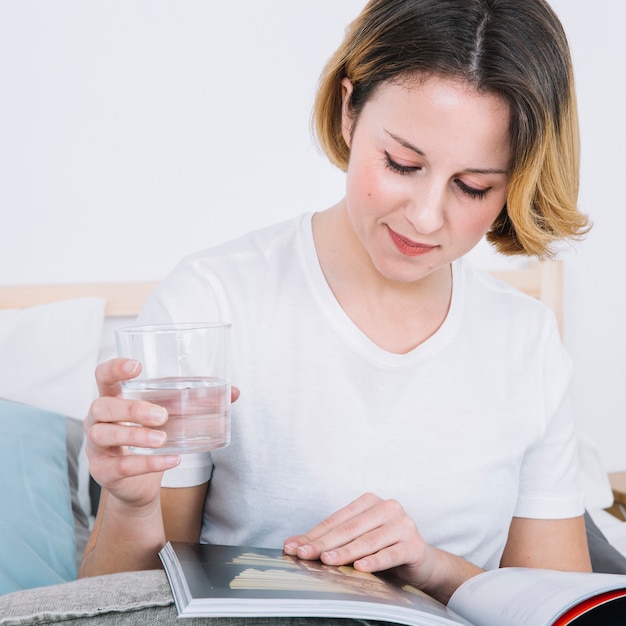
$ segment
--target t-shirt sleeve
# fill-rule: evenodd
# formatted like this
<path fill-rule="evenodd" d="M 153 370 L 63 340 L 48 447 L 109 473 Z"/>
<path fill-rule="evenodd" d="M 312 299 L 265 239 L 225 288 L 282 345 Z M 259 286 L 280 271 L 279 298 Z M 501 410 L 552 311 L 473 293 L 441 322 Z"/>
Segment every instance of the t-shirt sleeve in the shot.
<path fill-rule="evenodd" d="M 162 487 L 173 488 L 191 487 L 205 483 L 209 481 L 211 476 L 212 466 L 211 456 L 209 452 L 200 452 L 181 455 L 181 461 L 178 466 L 164 473 L 161 484 Z"/>
<path fill-rule="evenodd" d="M 525 455 L 520 477 L 520 486 L 515 516 L 545 519 L 559 519 L 579 516 L 584 513 L 583 494 L 579 472 L 578 443 L 570 386 L 572 369 L 571 361 L 562 344 L 555 324 L 548 329 L 544 343 L 543 389 L 545 413 L 545 425 L 542 435 Z"/>
<path fill-rule="evenodd" d="M 157 287 L 148 299 L 136 321 L 141 324 L 216 322 L 230 322 L 231 315 L 222 283 L 207 267 L 211 260 L 198 260 L 191 256 L 182 261 Z"/>

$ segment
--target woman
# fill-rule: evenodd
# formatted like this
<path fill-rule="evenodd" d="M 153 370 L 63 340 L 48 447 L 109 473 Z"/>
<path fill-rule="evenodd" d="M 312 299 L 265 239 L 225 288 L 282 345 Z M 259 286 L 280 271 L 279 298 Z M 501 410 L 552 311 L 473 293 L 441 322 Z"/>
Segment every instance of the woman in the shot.
<path fill-rule="evenodd" d="M 371 0 L 348 30 L 344 41 L 323 72 L 315 107 L 316 131 L 327 154 L 347 175 L 346 196 L 332 208 L 263 230 L 185 259 L 159 288 L 140 317 L 147 323 L 227 319 L 233 323 L 233 381 L 242 392 L 233 409 L 231 446 L 205 455 L 128 456 L 126 446 L 159 447 L 165 439 L 158 427 L 168 418 L 160 407 L 120 399 L 119 382 L 137 375 L 139 363 L 117 359 L 98 367 L 99 394 L 86 421 L 91 471 L 104 493 L 80 575 L 158 567 L 157 553 L 167 539 L 283 547 L 287 553 L 368 571 L 389 570 L 445 603 L 461 582 L 487 568 L 513 565 L 589 571 L 572 413 L 568 400 L 569 365 L 553 317 L 538 303 L 475 271 L 462 257 L 485 235 L 502 253 L 549 256 L 552 242 L 584 234 L 588 220 L 577 211 L 578 137 L 572 70 L 566 39 L 556 16 L 543 0 Z M 147 428 L 124 426 L 130 420 Z"/>

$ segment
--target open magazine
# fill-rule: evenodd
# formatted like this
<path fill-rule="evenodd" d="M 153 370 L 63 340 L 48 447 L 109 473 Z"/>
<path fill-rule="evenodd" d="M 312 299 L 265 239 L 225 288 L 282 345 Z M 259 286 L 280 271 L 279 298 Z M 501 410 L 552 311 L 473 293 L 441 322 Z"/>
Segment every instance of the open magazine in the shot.
<path fill-rule="evenodd" d="M 609 626 L 626 624 L 626 575 L 562 572 L 524 568 L 507 568 L 489 571 L 470 579 L 459 588 L 446 606 L 411 586 L 400 586 L 376 575 L 359 572 L 350 567 L 327 566 L 318 561 L 305 561 L 286 555 L 279 549 L 170 542 L 159 552 L 173 593 L 179 617 L 229 616 L 236 617 L 266 616 L 271 617 L 329 617 L 378 620 L 410 626 L 567 626 Z"/>

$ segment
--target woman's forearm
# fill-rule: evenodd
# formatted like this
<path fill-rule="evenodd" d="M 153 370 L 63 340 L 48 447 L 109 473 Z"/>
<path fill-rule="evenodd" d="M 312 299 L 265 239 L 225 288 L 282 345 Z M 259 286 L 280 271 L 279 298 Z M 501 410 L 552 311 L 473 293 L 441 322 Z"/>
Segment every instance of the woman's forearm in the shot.
<path fill-rule="evenodd" d="M 165 543 L 165 535 L 159 499 L 147 506 L 140 509 L 130 507 L 103 491 L 95 524 L 85 550 L 85 554 L 78 574 L 79 578 L 125 571 L 133 571 L 160 568 L 158 553 Z"/>
<path fill-rule="evenodd" d="M 428 547 L 432 552 L 434 566 L 428 579 L 419 582 L 419 588 L 433 597 L 443 604 L 447 604 L 451 596 L 462 583 L 479 574 L 485 571 L 480 568 L 460 557 L 431 546 Z"/>

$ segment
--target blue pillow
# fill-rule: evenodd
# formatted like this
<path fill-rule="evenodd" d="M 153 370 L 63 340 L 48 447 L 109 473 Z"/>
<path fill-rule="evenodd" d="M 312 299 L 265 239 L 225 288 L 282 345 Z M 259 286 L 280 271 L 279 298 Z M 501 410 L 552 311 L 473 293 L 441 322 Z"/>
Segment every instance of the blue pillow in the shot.
<path fill-rule="evenodd" d="M 0 399 L 0 594 L 30 588 L 65 582 L 76 578 L 76 542 L 67 465 L 66 426 L 65 416 L 14 402 Z"/>

